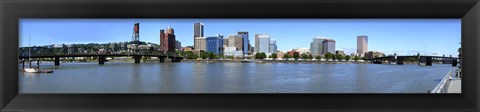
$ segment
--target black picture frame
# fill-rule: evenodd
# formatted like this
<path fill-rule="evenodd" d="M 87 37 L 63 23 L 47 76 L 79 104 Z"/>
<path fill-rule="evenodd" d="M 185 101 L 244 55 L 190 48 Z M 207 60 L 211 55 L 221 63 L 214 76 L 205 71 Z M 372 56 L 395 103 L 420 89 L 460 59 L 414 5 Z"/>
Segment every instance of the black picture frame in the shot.
<path fill-rule="evenodd" d="M 478 64 L 480 20 L 480 5 L 478 0 L 0 0 L 0 32 L 1 36 L 0 41 L 0 110 L 5 111 L 105 111 L 109 110 L 114 111 L 459 111 L 472 112 L 479 111 L 479 89 Z M 18 94 L 18 70 L 17 66 L 18 52 L 19 18 L 388 18 L 413 18 L 417 19 L 450 18 L 461 18 L 462 64 L 462 94 Z"/>

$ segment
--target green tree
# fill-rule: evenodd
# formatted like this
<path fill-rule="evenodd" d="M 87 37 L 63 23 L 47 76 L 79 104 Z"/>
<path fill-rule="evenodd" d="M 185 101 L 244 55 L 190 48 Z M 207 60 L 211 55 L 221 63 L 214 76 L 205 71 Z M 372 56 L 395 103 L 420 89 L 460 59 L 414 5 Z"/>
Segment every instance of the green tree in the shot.
<path fill-rule="evenodd" d="M 298 52 L 294 52 L 293 54 L 293 58 L 296 60 L 298 60 L 299 56 L 300 57 Z"/>
<path fill-rule="evenodd" d="M 345 58 L 346 61 L 348 61 L 352 58 L 351 57 L 350 55 L 346 55 Z"/>
<path fill-rule="evenodd" d="M 215 54 L 212 52 L 208 52 L 207 54 L 209 59 L 215 59 Z"/>
<path fill-rule="evenodd" d="M 261 52 L 259 58 L 262 59 L 267 58 L 266 53 L 262 52 L 262 54 Z"/>
<path fill-rule="evenodd" d="M 145 56 L 143 56 L 142 59 L 143 62 L 145 62 L 151 57 Z"/>
<path fill-rule="evenodd" d="M 315 57 L 317 60 L 321 60 L 323 58 L 321 57 L 323 56 L 319 55 Z"/>
<path fill-rule="evenodd" d="M 205 59 L 208 57 L 206 53 L 204 52 L 200 52 L 200 58 Z"/>
<path fill-rule="evenodd" d="M 341 61 L 346 57 L 340 54 L 336 56 L 336 59 L 339 61 Z"/>
<path fill-rule="evenodd" d="M 325 60 L 326 58 L 328 62 L 328 59 L 333 59 L 334 57 L 332 53 L 328 52 L 326 53 L 325 54 Z"/>
<path fill-rule="evenodd" d="M 305 54 L 302 54 L 302 59 L 308 59 L 309 58 L 307 54 L 303 53 Z"/>
<path fill-rule="evenodd" d="M 362 60 L 367 60 L 369 58 L 365 57 L 362 57 Z"/>
<path fill-rule="evenodd" d="M 356 61 L 360 60 L 360 57 L 358 56 L 354 56 L 354 60 Z"/>
<path fill-rule="evenodd" d="M 288 59 L 292 57 L 288 54 L 286 54 L 282 57 L 285 59 Z"/>
<path fill-rule="evenodd" d="M 312 54 L 308 54 L 308 59 L 312 60 L 313 58 Z"/>
<path fill-rule="evenodd" d="M 271 59 L 272 57 L 274 61 L 277 57 L 277 54 L 276 53 L 272 53 L 271 55 Z"/>

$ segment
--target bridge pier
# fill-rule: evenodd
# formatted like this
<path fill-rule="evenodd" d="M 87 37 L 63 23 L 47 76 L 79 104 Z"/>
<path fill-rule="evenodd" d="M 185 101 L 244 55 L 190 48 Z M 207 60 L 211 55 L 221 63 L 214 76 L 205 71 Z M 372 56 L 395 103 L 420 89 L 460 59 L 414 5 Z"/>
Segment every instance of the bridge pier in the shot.
<path fill-rule="evenodd" d="M 396 64 L 399 65 L 403 65 L 404 63 L 404 58 L 397 58 L 397 60 Z"/>
<path fill-rule="evenodd" d="M 458 63 L 456 59 L 452 59 L 451 62 L 452 60 L 452 66 L 457 66 L 457 62 Z"/>
<path fill-rule="evenodd" d="M 164 63 L 165 61 L 165 57 L 158 57 L 160 63 Z"/>
<path fill-rule="evenodd" d="M 431 66 L 432 66 L 432 60 L 433 62 L 432 57 L 426 57 L 426 64 L 424 65 Z"/>
<path fill-rule="evenodd" d="M 55 66 L 59 66 L 60 64 L 60 59 L 59 58 L 61 57 L 54 57 L 54 60 Z"/>
<path fill-rule="evenodd" d="M 99 64 L 102 65 L 105 63 L 106 57 L 104 56 L 99 56 L 98 59 Z"/>
<path fill-rule="evenodd" d="M 135 61 L 135 63 L 140 63 L 142 56 L 133 56 L 133 57 Z"/>

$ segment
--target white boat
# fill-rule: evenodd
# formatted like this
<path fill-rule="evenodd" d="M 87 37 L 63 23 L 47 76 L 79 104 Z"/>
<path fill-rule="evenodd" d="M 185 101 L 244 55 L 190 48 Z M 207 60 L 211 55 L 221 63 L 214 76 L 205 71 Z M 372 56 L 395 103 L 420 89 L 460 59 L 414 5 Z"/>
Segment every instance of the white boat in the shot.
<path fill-rule="evenodd" d="M 28 73 L 53 73 L 53 70 L 43 70 L 37 67 L 33 67 L 29 68 L 25 68 L 24 71 Z"/>
<path fill-rule="evenodd" d="M 53 73 L 53 70 L 42 70 L 38 67 L 31 67 L 31 64 L 29 68 L 24 68 L 24 71 L 28 73 Z M 33 60 L 30 60 L 31 55 L 31 51 L 29 47 L 29 58 L 28 58 L 30 62 Z M 30 40 L 31 37 L 29 37 L 29 40 Z M 29 46 L 30 46 L 30 42 L 29 42 Z"/>

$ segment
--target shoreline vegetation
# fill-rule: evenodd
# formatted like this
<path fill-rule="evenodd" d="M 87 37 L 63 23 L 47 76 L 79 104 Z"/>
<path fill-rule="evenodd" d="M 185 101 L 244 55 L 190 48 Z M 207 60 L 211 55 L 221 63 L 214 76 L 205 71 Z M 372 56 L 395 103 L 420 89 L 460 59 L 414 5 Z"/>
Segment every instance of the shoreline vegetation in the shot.
<path fill-rule="evenodd" d="M 269 59 L 184 59 L 180 61 L 182 62 L 189 63 L 260 63 L 258 64 L 265 63 L 306 63 L 327 64 L 373 64 L 373 63 L 369 61 L 357 60 L 358 61 L 353 60 L 345 61 L 347 60 L 337 61 L 339 60 L 332 61 L 334 60 L 323 60 L 325 59 L 319 60 L 301 59 L 297 60 L 293 59 L 288 60 L 276 59 L 277 60 Z M 59 62 L 64 63 L 94 63 L 99 61 L 95 59 L 89 59 L 87 60 L 62 60 Z M 113 59 L 108 59 L 107 63 L 110 62 L 117 62 L 134 63 L 134 60 L 130 58 L 117 58 Z M 157 62 L 160 60 L 156 59 L 142 59 L 141 63 L 142 62 Z M 40 63 L 53 63 L 53 60 L 40 60 Z M 419 64 L 416 62 L 404 62 L 404 64 Z M 171 63 L 171 59 L 165 59 L 165 63 Z M 38 62 L 36 61 L 32 61 L 32 65 L 36 64 Z M 391 63 L 385 62 L 381 64 L 389 64 Z M 29 63 L 25 60 L 25 64 Z M 22 63 L 21 61 L 18 63 Z"/>

